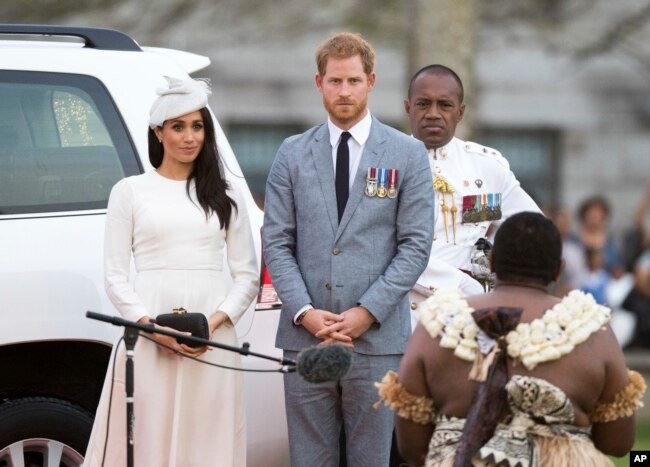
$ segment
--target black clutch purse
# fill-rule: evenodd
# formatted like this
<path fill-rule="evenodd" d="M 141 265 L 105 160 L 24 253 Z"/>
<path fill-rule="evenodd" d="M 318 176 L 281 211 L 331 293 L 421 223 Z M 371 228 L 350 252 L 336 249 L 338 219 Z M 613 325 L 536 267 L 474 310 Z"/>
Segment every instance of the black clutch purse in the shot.
<path fill-rule="evenodd" d="M 159 325 L 172 328 L 182 332 L 190 332 L 192 336 L 207 339 L 209 338 L 209 328 L 207 318 L 201 313 L 192 313 L 182 308 L 174 309 L 172 313 L 167 313 L 158 315 L 153 322 Z M 177 338 L 178 342 L 195 348 L 203 346 L 201 344 L 190 342 L 182 338 Z"/>

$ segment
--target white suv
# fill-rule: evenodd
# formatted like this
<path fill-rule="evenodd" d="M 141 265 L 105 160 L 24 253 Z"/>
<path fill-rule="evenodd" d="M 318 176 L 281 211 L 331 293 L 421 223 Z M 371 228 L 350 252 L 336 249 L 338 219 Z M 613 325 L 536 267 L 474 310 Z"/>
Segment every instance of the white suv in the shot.
<path fill-rule="evenodd" d="M 208 57 L 167 49 L 141 48 L 133 39 L 117 31 L 87 28 L 29 25 L 0 25 L 0 467 L 23 466 L 72 466 L 81 464 L 107 367 L 111 346 L 123 329 L 84 317 L 87 310 L 113 315 L 117 314 L 104 292 L 102 258 L 105 209 L 110 189 L 119 179 L 151 169 L 147 154 L 147 112 L 165 75 L 183 78 L 210 65 Z M 287 466 L 288 450 L 280 374 L 246 373 L 249 466 Z M 252 352 L 281 356 L 273 346 L 279 311 L 268 306 L 258 312 L 252 308 L 237 325 L 239 339 L 250 343 Z M 215 119 L 219 149 L 225 163 L 228 181 L 241 187 L 246 197 L 259 252 L 259 230 L 263 221 L 225 136 Z M 278 369 L 279 365 L 252 357 L 242 357 L 246 368 Z"/>

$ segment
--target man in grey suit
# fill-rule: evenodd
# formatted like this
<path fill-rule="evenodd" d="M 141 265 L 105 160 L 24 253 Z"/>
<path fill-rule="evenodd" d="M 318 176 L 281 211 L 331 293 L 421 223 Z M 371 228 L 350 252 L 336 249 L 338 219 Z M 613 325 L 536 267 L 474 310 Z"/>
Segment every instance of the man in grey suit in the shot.
<path fill-rule="evenodd" d="M 385 408 L 373 409 L 378 396 L 373 383 L 380 380 L 388 370 L 397 370 L 411 332 L 408 293 L 427 264 L 433 233 L 433 193 L 426 151 L 422 143 L 383 124 L 370 115 L 367 106 L 368 95 L 375 83 L 374 52 L 371 45 L 356 34 L 340 33 L 321 44 L 316 57 L 318 69 L 315 79 L 329 117 L 327 122 L 284 141 L 277 154 L 267 181 L 263 238 L 265 260 L 275 287 L 283 303 L 276 344 L 288 358 L 295 358 L 301 349 L 321 343 L 341 343 L 354 349 L 352 365 L 348 373 L 338 381 L 315 384 L 307 382 L 295 373 L 287 374 L 284 380 L 291 460 L 293 467 L 339 466 L 340 432 L 344 430 L 347 465 L 377 467 L 388 465 L 393 423 L 392 414 Z"/>

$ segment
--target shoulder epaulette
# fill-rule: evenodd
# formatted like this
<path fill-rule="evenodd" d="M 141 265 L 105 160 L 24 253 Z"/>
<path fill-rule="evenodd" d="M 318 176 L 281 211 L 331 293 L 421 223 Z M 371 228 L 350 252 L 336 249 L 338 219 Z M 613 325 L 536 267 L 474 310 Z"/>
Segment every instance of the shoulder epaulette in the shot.
<path fill-rule="evenodd" d="M 507 160 L 498 150 L 473 142 L 469 141 L 464 141 L 463 146 L 464 150 L 469 153 L 473 153 L 492 158 L 498 162 L 503 166 L 509 170 L 510 169 L 509 164 Z"/>

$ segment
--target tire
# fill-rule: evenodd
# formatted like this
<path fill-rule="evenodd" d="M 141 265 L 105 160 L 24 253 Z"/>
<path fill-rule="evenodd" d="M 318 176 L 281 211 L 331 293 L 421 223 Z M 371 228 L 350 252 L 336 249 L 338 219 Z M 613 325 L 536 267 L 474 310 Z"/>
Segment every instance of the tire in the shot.
<path fill-rule="evenodd" d="M 93 416 L 86 410 L 68 402 L 52 398 L 39 397 L 14 400 L 0 405 L 0 467 L 13 467 L 15 463 L 12 459 L 22 456 L 26 467 L 39 467 L 45 465 L 55 466 L 76 467 L 83 463 L 83 455 L 87 446 L 93 423 Z"/>

